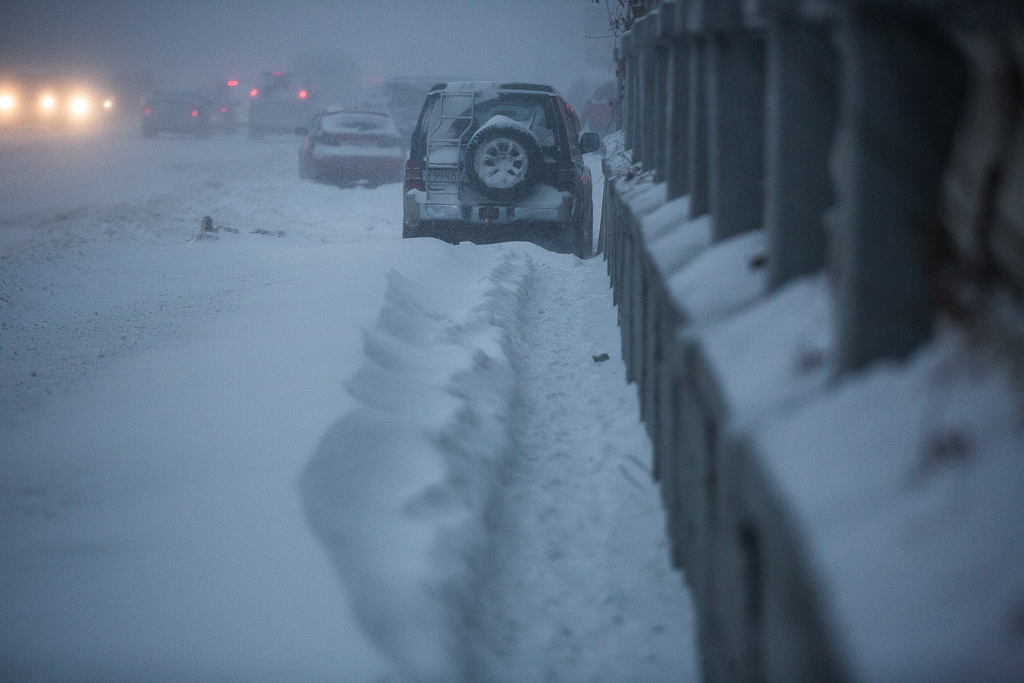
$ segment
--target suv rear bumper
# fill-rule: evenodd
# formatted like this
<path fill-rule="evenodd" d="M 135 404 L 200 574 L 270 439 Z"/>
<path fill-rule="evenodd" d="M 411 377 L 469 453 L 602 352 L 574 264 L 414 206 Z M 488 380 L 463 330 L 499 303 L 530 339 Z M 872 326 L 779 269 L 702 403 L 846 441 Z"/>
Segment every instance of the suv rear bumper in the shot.
<path fill-rule="evenodd" d="M 456 202 L 454 195 L 432 198 L 429 203 L 424 192 L 410 189 L 404 196 L 404 224 L 408 226 L 434 221 L 455 222 L 483 227 L 535 222 L 566 223 L 570 220 L 574 202 L 571 193 L 558 191 L 548 186 L 541 186 L 531 196 L 512 205 L 499 204 L 495 202 L 479 201 L 472 197 L 465 197 Z"/>
<path fill-rule="evenodd" d="M 461 242 L 471 242 L 475 244 L 491 244 L 518 241 L 530 242 L 552 251 L 562 253 L 573 253 L 576 246 L 576 239 L 570 224 L 550 221 L 519 220 L 501 224 L 475 224 L 462 221 L 429 220 L 406 226 L 403 234 L 407 237 L 433 237 L 454 244 Z"/>

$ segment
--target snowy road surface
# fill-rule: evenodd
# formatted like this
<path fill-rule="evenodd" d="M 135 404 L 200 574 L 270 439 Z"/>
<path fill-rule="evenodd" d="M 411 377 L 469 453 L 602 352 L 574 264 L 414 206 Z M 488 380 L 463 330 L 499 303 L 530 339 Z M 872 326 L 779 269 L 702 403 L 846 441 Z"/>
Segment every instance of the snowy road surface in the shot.
<path fill-rule="evenodd" d="M 139 139 L 133 130 L 61 137 L 4 135 L 0 143 L 0 400 L 0 680 L 413 681 L 434 679 L 514 681 L 697 680 L 693 612 L 680 575 L 669 568 L 660 507 L 649 476 L 650 445 L 637 418 L 635 390 L 625 384 L 604 262 L 546 252 L 530 244 L 450 247 L 434 240 L 401 240 L 400 186 L 341 190 L 298 180 L 296 140 L 250 141 L 241 137 Z M 215 238 L 193 241 L 204 214 L 214 217 Z"/>

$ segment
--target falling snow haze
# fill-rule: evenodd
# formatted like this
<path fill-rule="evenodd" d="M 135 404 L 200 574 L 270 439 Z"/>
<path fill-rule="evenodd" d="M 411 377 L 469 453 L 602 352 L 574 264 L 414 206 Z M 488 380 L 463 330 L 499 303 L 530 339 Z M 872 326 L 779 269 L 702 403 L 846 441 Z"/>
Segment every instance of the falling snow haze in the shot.
<path fill-rule="evenodd" d="M 375 2 L 258 1 L 220 0 L 205 3 L 110 0 L 43 0 L 0 3 L 0 72 L 42 71 L 91 74 L 143 74 L 161 87 L 196 87 L 227 76 L 256 80 L 262 72 L 290 69 L 303 54 L 336 55 L 354 60 L 364 81 L 395 76 L 527 80 L 551 83 L 565 92 L 587 69 L 584 45 L 608 25 L 604 7 L 584 0 L 379 0 Z"/>

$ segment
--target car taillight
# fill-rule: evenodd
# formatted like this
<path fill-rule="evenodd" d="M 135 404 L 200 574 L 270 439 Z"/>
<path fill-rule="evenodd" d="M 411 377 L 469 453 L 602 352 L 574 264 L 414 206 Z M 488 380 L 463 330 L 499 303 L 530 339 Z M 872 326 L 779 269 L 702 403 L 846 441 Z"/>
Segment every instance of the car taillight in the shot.
<path fill-rule="evenodd" d="M 307 96 L 307 91 L 305 90 L 300 90 L 297 96 L 301 99 L 305 99 Z"/>
<path fill-rule="evenodd" d="M 198 115 L 198 110 L 192 110 L 191 112 L 191 116 L 193 117 L 197 117 Z"/>
<path fill-rule="evenodd" d="M 227 108 L 226 106 L 222 106 L 220 110 L 222 114 L 227 112 Z"/>
<path fill-rule="evenodd" d="M 254 88 L 250 92 L 250 96 L 254 98 L 257 97 L 258 93 L 258 90 Z"/>
<path fill-rule="evenodd" d="M 423 162 L 409 159 L 406 165 L 406 169 L 404 187 L 404 191 L 415 190 L 423 191 Z"/>
<path fill-rule="evenodd" d="M 151 108 L 148 107 L 144 109 L 144 114 L 148 115 L 152 112 Z"/>

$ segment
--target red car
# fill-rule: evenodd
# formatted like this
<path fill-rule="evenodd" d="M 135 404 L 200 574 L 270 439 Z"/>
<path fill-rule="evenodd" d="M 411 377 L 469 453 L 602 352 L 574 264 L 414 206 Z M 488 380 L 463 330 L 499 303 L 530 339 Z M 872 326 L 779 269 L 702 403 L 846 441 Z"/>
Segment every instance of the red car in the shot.
<path fill-rule="evenodd" d="M 299 154 L 299 177 L 345 186 L 361 184 L 370 186 L 403 181 L 407 155 L 400 135 L 390 117 L 386 113 L 362 111 L 330 110 L 314 116 L 310 129 L 306 130 Z"/>

